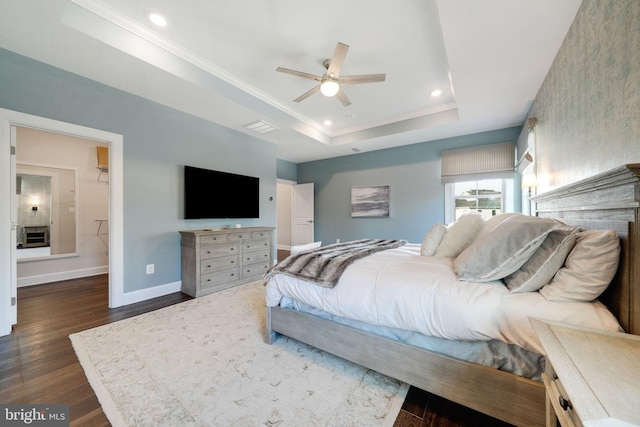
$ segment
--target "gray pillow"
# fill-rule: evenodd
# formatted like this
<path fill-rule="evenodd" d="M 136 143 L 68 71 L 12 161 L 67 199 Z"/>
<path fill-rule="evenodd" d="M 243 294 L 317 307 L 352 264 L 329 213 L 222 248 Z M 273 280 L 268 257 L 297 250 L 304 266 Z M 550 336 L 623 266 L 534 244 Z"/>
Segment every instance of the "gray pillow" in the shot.
<path fill-rule="evenodd" d="M 502 279 L 518 270 L 533 254 L 543 242 L 549 233 L 555 229 L 567 226 L 556 220 L 522 215 L 518 215 L 509 218 L 499 224 L 490 232 L 481 235 L 455 259 L 454 266 L 459 279 L 467 281 L 484 282 Z"/>
<path fill-rule="evenodd" d="M 577 233 L 582 230 L 579 228 L 567 227 L 551 231 L 544 240 L 542 244 L 535 252 L 530 259 L 515 272 L 504 278 L 505 282 L 511 293 L 524 292 L 533 292 L 540 289 L 552 280 L 557 271 L 562 268 L 567 257 L 576 243 Z"/>

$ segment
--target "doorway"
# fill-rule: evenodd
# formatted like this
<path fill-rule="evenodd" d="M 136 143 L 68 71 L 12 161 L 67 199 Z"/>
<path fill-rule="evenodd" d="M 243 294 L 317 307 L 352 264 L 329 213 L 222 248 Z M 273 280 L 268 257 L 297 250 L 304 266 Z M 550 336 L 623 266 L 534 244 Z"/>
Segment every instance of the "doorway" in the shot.
<path fill-rule="evenodd" d="M 296 182 L 279 179 L 277 181 L 277 220 L 278 238 L 277 247 L 281 250 L 290 250 L 291 246 L 314 242 L 314 187 L 313 183 L 305 184 L 297 184 Z"/>
<path fill-rule="evenodd" d="M 16 126 L 15 136 L 16 156 L 16 193 L 14 206 L 16 219 L 17 287 L 28 286 L 107 273 L 109 260 L 108 233 L 108 197 L 109 189 L 108 174 L 103 178 L 103 170 L 98 166 L 99 150 L 107 148 L 103 143 L 75 136 Z"/>
<path fill-rule="evenodd" d="M 109 148 L 108 234 L 109 258 L 108 265 L 109 283 L 109 307 L 117 307 L 123 305 L 123 169 L 123 139 L 121 135 L 0 108 L 0 150 L 10 155 L 0 156 L 0 175 L 3 181 L 11 184 L 0 188 L 0 199 L 12 201 L 0 207 L 0 267 L 0 336 L 10 334 L 11 326 L 17 322 L 17 250 L 15 242 L 17 242 L 16 193 L 16 127 L 23 127 L 83 138 L 99 142 Z"/>

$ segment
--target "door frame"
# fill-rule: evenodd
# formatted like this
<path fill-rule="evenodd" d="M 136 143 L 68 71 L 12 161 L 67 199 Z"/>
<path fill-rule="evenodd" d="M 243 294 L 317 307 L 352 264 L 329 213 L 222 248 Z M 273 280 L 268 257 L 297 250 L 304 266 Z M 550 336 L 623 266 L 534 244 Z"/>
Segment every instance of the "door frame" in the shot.
<path fill-rule="evenodd" d="M 15 179 L 11 180 L 12 139 L 11 130 L 12 126 L 24 127 L 65 134 L 97 141 L 108 144 L 109 150 L 109 307 L 118 307 L 123 305 L 124 284 L 124 257 L 123 250 L 124 246 L 123 181 L 123 136 L 113 133 L 5 109 L 0 109 L 0 152 L 5 154 L 0 156 L 0 180 L 4 183 L 0 188 L 0 200 L 11 201 L 11 203 L 3 203 L 0 210 L 0 336 L 9 334 L 15 321 L 16 305 L 12 306 L 12 289 L 16 289 L 16 248 L 11 239 L 14 233 L 11 221 L 15 200 Z"/>

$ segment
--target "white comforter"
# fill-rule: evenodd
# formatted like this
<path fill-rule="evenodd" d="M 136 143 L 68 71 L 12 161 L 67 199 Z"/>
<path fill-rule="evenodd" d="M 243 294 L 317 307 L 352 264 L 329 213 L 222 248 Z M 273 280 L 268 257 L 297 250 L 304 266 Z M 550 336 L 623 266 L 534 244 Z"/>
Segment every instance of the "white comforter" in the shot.
<path fill-rule="evenodd" d="M 621 330 L 616 318 L 599 302 L 588 303 L 574 302 L 550 302 L 537 292 L 511 294 L 501 282 L 477 283 L 458 281 L 450 258 L 420 256 L 420 245 L 408 244 L 402 247 L 377 253 L 357 261 L 347 268 L 335 288 L 325 288 L 278 273 L 268 281 L 266 292 L 266 306 L 277 306 L 284 295 L 335 315 L 378 325 L 383 325 L 419 332 L 426 335 L 455 340 L 502 340 L 542 354 L 543 350 L 530 324 L 531 317 L 614 331 Z"/>

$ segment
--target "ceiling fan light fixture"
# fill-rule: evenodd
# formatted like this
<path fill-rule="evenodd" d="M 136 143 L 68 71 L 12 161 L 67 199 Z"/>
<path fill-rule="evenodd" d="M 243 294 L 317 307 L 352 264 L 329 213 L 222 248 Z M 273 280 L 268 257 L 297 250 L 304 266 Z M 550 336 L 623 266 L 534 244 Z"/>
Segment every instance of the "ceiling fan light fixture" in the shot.
<path fill-rule="evenodd" d="M 321 83 L 320 90 L 323 95 L 329 97 L 335 96 L 338 92 L 340 88 L 338 82 L 334 80 L 328 79 L 326 79 Z"/>

